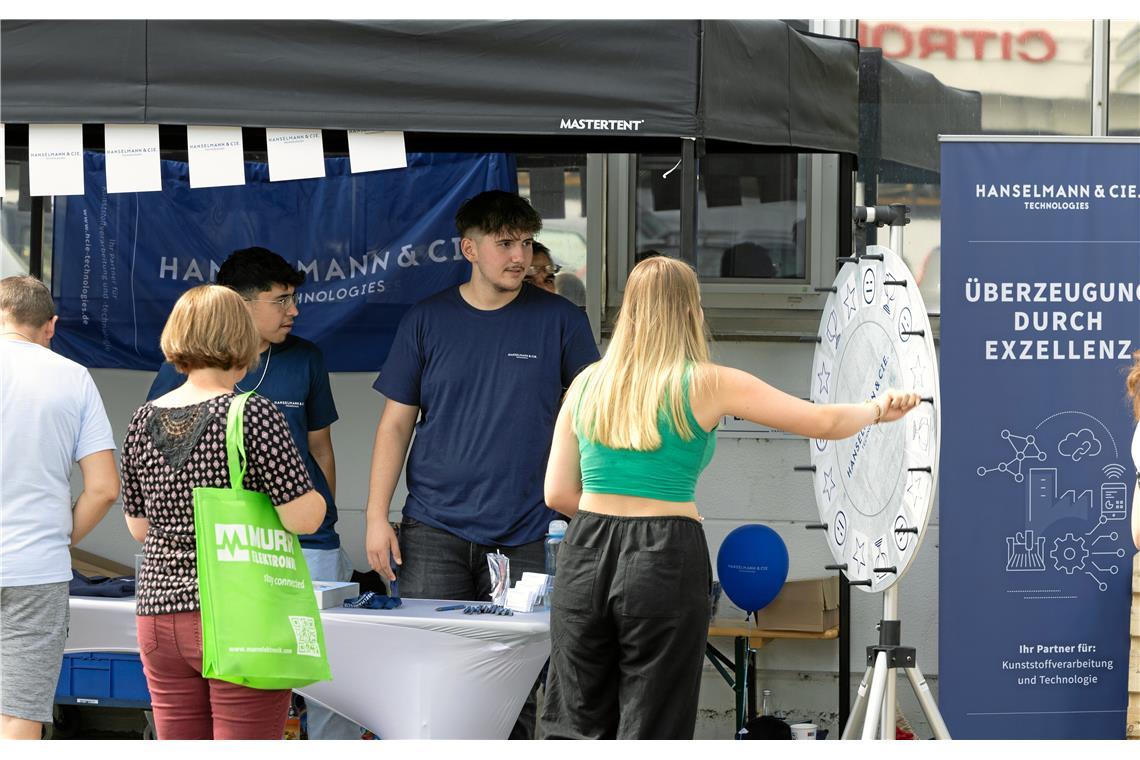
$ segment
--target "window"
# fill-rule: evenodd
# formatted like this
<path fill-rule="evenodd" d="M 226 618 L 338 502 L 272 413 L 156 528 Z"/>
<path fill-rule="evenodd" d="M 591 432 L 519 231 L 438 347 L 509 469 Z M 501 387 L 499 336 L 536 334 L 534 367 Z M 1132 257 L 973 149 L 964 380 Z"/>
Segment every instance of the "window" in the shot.
<path fill-rule="evenodd" d="M 15 151 L 9 150 L 5 160 L 5 175 L 4 192 L 0 217 L 0 247 L 0 278 L 17 275 L 27 275 L 31 269 L 34 215 L 33 210 L 33 201 L 29 193 L 28 174 L 28 164 L 25 150 Z M 42 278 L 44 282 L 51 282 L 51 258 L 53 197 L 43 198 L 43 245 Z M 13 152 L 25 155 L 13 157 Z"/>
<path fill-rule="evenodd" d="M 3 249 L 0 253 L 0 278 L 11 276 L 28 274 L 30 266 L 31 242 L 31 209 L 26 180 L 28 165 L 26 161 L 6 161 L 6 181 L 2 207 L 2 241 Z"/>
<path fill-rule="evenodd" d="M 535 238 L 550 249 L 553 261 L 561 270 L 556 277 L 558 292 L 580 306 L 585 307 L 586 285 L 588 276 L 587 179 L 587 157 L 583 155 L 517 155 L 519 194 L 528 199 L 543 218 L 543 228 Z"/>
<path fill-rule="evenodd" d="M 1092 133 L 1093 27 L 1092 20 L 880 20 L 859 20 L 857 37 L 862 46 L 880 48 L 885 58 L 932 73 L 943 85 L 980 92 L 981 101 L 980 134 L 1087 135 Z M 861 164 L 859 179 L 862 196 L 857 202 L 872 204 L 902 203 L 911 206 L 911 223 L 905 227 L 902 256 L 912 270 L 930 313 L 940 313 L 940 190 L 938 173 L 901 166 L 889 167 L 869 177 Z M 923 119 L 925 104 L 896 103 L 893 113 Z M 939 131 L 936 125 L 927 131 L 934 142 Z M 885 230 L 877 238 L 886 245 Z M 1114 41 L 1126 36 L 1113 34 Z M 1132 97 L 1134 115 L 1136 98 Z"/>
<path fill-rule="evenodd" d="M 1108 134 L 1126 136 L 1140 135 L 1140 21 L 1112 21 L 1109 25 L 1109 52 L 1108 85 L 1109 91 Z"/>
<path fill-rule="evenodd" d="M 697 272 L 703 282 L 746 279 L 807 281 L 806 221 L 807 217 L 807 157 L 790 154 L 738 154 L 715 153 L 698 160 L 697 233 Z M 680 257 L 682 180 L 678 155 L 641 155 L 636 158 L 635 229 L 634 260 L 649 250 Z"/>
<path fill-rule="evenodd" d="M 1092 28 L 1091 20 L 1009 20 L 954 19 L 950 20 L 859 20 L 858 38 L 861 45 L 883 49 L 883 57 L 926 70 L 947 85 L 982 93 L 982 132 L 993 134 L 1050 134 L 1089 135 L 1091 130 Z"/>

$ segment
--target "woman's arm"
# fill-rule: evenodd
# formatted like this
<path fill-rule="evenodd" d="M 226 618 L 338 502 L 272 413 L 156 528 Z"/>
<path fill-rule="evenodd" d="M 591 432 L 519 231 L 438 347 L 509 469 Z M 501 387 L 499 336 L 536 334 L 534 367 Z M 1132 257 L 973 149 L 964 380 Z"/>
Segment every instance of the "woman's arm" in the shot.
<path fill-rule="evenodd" d="M 145 506 L 142 490 L 134 464 L 134 446 L 138 430 L 140 409 L 132 419 L 124 438 L 120 464 L 121 470 L 121 493 L 125 520 L 130 534 L 138 543 L 144 543 L 149 529 L 149 519 L 146 515 Z"/>
<path fill-rule="evenodd" d="M 277 506 L 276 509 L 283 525 L 288 530 L 299 535 L 310 534 L 316 532 L 322 524 L 326 510 L 325 500 L 315 489 L 307 492 L 298 497 Z"/>
<path fill-rule="evenodd" d="M 547 506 L 571 518 L 577 512 L 582 493 L 580 462 L 577 438 L 573 431 L 569 405 L 564 404 L 558 414 L 546 473 L 544 492 Z"/>
<path fill-rule="evenodd" d="M 254 395 L 246 404 L 243 424 L 247 458 L 246 487 L 269 495 L 285 528 L 299 535 L 312 534 L 320 528 L 326 512 L 326 501 L 315 489 L 283 415 L 270 400 Z"/>
<path fill-rule="evenodd" d="M 133 517 L 127 514 L 125 518 L 129 533 L 138 543 L 144 543 L 149 527 L 149 519 L 144 517 Z"/>
<path fill-rule="evenodd" d="M 816 404 L 794 397 L 775 388 L 751 374 L 734 368 L 712 365 L 712 381 L 709 393 L 716 416 L 733 415 L 753 422 L 811 438 L 832 440 L 845 438 L 876 422 L 890 422 L 901 418 L 919 403 L 919 394 L 887 390 L 871 401 L 853 404 Z"/>

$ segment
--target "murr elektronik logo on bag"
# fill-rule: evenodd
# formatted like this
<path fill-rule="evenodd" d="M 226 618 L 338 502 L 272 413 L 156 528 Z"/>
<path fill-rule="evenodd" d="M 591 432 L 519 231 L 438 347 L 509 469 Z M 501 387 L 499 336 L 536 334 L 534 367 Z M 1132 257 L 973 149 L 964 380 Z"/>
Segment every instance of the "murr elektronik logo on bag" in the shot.
<path fill-rule="evenodd" d="M 294 536 L 287 531 L 245 524 L 231 524 L 215 523 L 215 541 L 217 548 L 217 557 L 219 562 L 251 562 L 255 564 L 292 569 L 296 568 L 293 552 Z"/>

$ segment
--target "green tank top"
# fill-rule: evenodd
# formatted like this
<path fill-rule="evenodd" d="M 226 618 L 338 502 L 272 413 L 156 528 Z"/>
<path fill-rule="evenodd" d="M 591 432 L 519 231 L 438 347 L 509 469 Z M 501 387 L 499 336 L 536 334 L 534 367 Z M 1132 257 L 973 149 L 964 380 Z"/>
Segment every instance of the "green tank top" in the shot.
<path fill-rule="evenodd" d="M 670 415 L 664 403 L 659 411 L 658 426 L 662 445 L 653 451 L 638 451 L 630 449 L 613 449 L 578 436 L 582 488 L 584 493 L 618 494 L 676 502 L 694 502 L 696 481 L 715 453 L 716 429 L 704 431 L 692 413 L 689 391 L 691 366 L 683 374 L 684 409 L 694 435 L 691 440 L 685 441 L 674 428 Z"/>

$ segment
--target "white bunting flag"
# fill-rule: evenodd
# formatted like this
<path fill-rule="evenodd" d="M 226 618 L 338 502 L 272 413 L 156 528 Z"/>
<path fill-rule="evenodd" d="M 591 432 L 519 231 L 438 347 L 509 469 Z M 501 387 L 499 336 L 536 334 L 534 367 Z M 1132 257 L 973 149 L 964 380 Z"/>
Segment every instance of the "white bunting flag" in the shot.
<path fill-rule="evenodd" d="M 82 128 L 81 124 L 30 124 L 28 129 L 29 171 L 29 191 L 32 196 L 82 195 L 84 191 Z"/>
<path fill-rule="evenodd" d="M 325 170 L 322 133 L 320 129 L 295 129 L 265 128 L 270 181 L 279 181 L 325 177 Z"/>
<path fill-rule="evenodd" d="M 107 125 L 105 129 L 106 178 L 108 193 L 120 193 L 158 191 L 162 190 L 159 145 L 159 128 L 157 124 Z"/>
<path fill-rule="evenodd" d="M 403 132 L 397 131 L 357 130 L 351 129 L 347 131 L 351 171 L 355 173 L 401 168 L 408 166 Z"/>
<path fill-rule="evenodd" d="M 190 182 L 191 189 L 211 187 L 239 185 L 245 184 L 245 170 L 241 127 L 187 126 L 187 136 Z"/>

